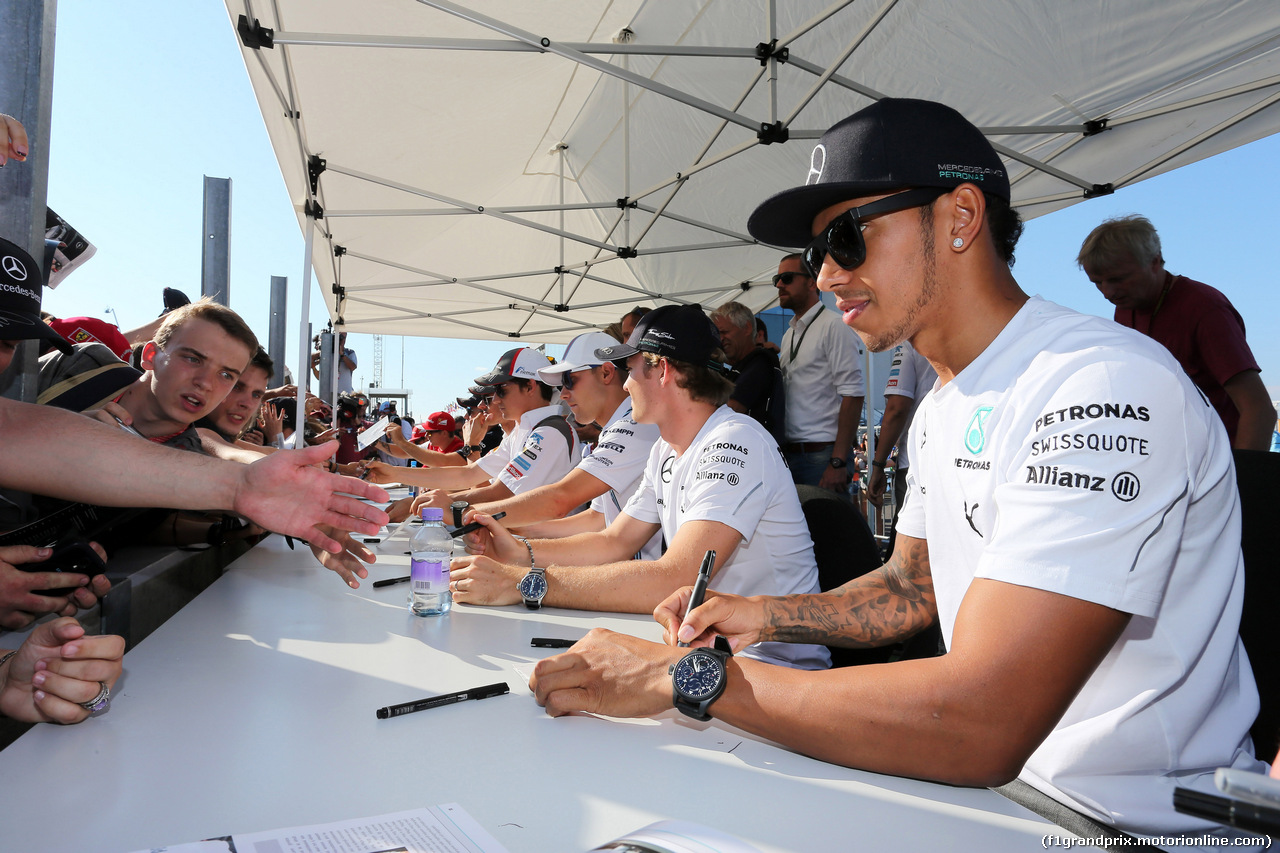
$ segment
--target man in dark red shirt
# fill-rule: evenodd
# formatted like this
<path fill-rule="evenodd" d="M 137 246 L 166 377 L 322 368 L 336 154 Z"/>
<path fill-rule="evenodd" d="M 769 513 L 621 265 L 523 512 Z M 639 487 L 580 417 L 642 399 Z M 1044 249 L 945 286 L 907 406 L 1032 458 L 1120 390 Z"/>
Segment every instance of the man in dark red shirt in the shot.
<path fill-rule="evenodd" d="M 1210 286 L 1166 271 L 1158 234 L 1148 219 L 1137 215 L 1107 220 L 1092 231 L 1084 241 L 1076 261 L 1105 298 L 1116 306 L 1113 320 L 1161 342 L 1175 357 L 1199 389 L 1205 394 L 1223 421 L 1234 448 L 1269 451 L 1276 414 L 1260 376 L 1260 370 L 1246 341 L 1244 322 L 1225 295 Z"/>

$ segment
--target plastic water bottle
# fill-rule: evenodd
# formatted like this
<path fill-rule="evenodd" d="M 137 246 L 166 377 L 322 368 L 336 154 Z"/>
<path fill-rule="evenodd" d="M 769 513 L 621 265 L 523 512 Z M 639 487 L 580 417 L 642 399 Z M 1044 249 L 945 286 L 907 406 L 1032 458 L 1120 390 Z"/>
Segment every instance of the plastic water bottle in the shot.
<path fill-rule="evenodd" d="M 424 507 L 421 511 L 423 524 L 411 537 L 411 574 L 409 598 L 409 606 L 414 614 L 420 616 L 433 616 L 445 614 L 451 609 L 452 597 L 449 587 L 449 572 L 454 541 L 443 524 L 443 510 L 437 507 Z"/>

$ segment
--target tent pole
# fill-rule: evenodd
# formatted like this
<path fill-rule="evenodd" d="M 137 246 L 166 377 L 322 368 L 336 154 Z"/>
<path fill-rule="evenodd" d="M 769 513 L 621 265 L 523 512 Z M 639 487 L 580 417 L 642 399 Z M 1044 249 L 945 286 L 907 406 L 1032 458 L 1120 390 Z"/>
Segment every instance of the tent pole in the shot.
<path fill-rule="evenodd" d="M 822 73 L 810 89 L 797 102 L 784 123 L 788 127 L 803 109 L 814 99 L 827 82 L 875 29 L 893 8 L 897 4 L 897 0 L 887 0 L 866 25 L 850 43 L 843 53 Z"/>
<path fill-rule="evenodd" d="M 627 200 L 627 206 L 623 209 L 624 246 L 632 247 L 631 239 L 630 185 L 631 161 L 630 112 L 630 85 L 624 77 L 622 83 L 623 115 L 623 190 L 622 197 Z M 623 28 L 613 38 L 613 43 L 624 44 L 634 41 L 634 32 L 628 28 Z M 625 72 L 630 72 L 629 56 L 624 54 L 620 58 L 620 64 Z"/>
<path fill-rule="evenodd" d="M 759 122 L 725 109 L 718 105 L 650 79 L 615 66 L 606 61 L 573 49 L 566 43 L 554 42 L 546 38 L 540 38 L 531 33 L 499 20 L 460 6 L 447 0 L 417 0 L 422 4 L 472 22 L 547 52 L 551 53 L 607 75 L 624 79 L 655 93 L 741 126 L 755 133 L 759 128 Z"/>
<path fill-rule="evenodd" d="M 314 239 L 315 219 L 307 209 L 304 242 L 304 259 L 300 299 L 299 361 L 296 377 L 297 390 L 296 405 L 296 431 L 305 437 L 295 441 L 294 446 L 298 448 L 305 447 L 306 395 L 310 380 L 310 324 L 309 319 L 312 252 Z"/>
<path fill-rule="evenodd" d="M 559 154 L 559 224 L 562 234 L 559 238 L 559 261 L 557 277 L 559 288 L 559 303 L 564 305 L 564 273 L 566 238 L 562 235 L 565 231 L 565 214 L 564 210 L 565 198 L 565 152 L 567 145 L 562 142 L 557 147 Z"/>
<path fill-rule="evenodd" d="M 778 77 L 776 57 L 771 53 L 768 59 L 768 76 L 767 83 L 769 98 L 769 107 L 768 122 L 771 126 L 777 122 L 777 110 L 778 102 L 777 83 Z M 767 11 L 767 32 L 766 39 L 772 44 L 777 37 L 777 27 L 776 0 L 769 0 Z"/>

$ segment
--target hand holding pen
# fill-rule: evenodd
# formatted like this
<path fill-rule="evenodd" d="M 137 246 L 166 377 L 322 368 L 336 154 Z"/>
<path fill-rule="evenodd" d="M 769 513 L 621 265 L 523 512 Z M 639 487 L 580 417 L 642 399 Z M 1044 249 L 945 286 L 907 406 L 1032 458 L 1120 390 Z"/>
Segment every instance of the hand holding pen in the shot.
<path fill-rule="evenodd" d="M 689 614 L 703 603 L 711 572 L 715 564 L 716 556 L 716 550 L 707 550 L 699 569 L 698 575 L 684 615 L 685 620 Z M 683 647 L 689 647 L 689 641 L 679 641 L 676 646 Z"/>

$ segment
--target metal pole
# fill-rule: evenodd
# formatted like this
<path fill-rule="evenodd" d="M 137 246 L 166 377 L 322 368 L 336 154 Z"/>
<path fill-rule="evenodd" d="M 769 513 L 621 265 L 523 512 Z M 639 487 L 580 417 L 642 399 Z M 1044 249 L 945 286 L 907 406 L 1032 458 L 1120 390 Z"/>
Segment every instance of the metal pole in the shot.
<path fill-rule="evenodd" d="M 229 289 L 230 285 L 229 254 L 231 191 L 231 179 L 204 176 L 203 234 L 202 251 L 202 295 L 225 306 L 229 306 Z"/>
<path fill-rule="evenodd" d="M 0 173 L 0 235 L 23 247 L 39 264 L 45 255 L 44 239 L 47 198 L 56 12 L 57 0 L 0 0 L 0 91 L 4 96 L 0 111 L 14 116 L 25 126 L 29 139 L 29 153 L 26 162 L 11 162 Z M 7 385 L 3 396 L 34 403 L 37 390 L 36 362 L 38 347 L 35 341 L 23 341 L 18 348 L 12 363 L 0 380 L 0 385 Z"/>
<path fill-rule="evenodd" d="M 268 353 L 276 367 L 278 375 L 273 381 L 277 387 L 286 383 L 283 380 L 285 365 L 286 335 L 287 331 L 286 321 L 287 295 L 287 276 L 270 276 L 270 310 L 268 332 Z"/>
<path fill-rule="evenodd" d="M 315 226 L 315 219 L 309 213 L 306 218 L 304 241 L 304 258 L 300 304 L 301 312 L 300 327 L 299 360 L 296 375 L 297 394 L 296 401 L 296 423 L 298 432 L 305 437 L 295 441 L 295 447 L 305 447 L 306 393 L 310 380 L 310 328 L 309 313 L 312 255 Z"/>
<path fill-rule="evenodd" d="M 336 407 L 339 388 L 340 362 L 342 351 L 340 331 L 336 329 L 332 336 L 332 349 L 329 397 L 330 404 Z"/>

